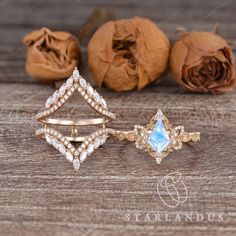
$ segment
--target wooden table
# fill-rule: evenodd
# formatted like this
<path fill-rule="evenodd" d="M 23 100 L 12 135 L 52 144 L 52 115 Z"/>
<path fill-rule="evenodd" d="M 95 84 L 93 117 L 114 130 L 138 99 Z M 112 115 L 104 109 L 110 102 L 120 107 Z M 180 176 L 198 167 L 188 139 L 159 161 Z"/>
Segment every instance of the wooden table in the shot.
<path fill-rule="evenodd" d="M 34 120 L 34 115 L 41 107 L 47 97 L 53 92 L 53 88 L 43 85 L 28 77 L 24 72 L 25 50 L 21 42 L 23 36 L 33 30 L 45 26 L 55 30 L 78 32 L 81 26 L 97 6 L 111 6 L 117 18 L 137 16 L 149 17 L 158 24 L 171 38 L 176 27 L 183 26 L 190 30 L 210 30 L 216 22 L 220 22 L 220 31 L 223 36 L 232 39 L 236 39 L 235 22 L 236 2 L 228 0 L 224 1 L 152 0 L 141 1 L 75 0 L 70 1 L 54 0 L 19 0 L 0 0 L 0 9 L 0 122 L 0 235 L 113 235 L 236 235 L 236 227 L 235 155 L 236 149 L 236 92 L 218 96 L 208 95 L 195 95 L 187 93 L 180 88 L 167 76 L 159 83 L 140 92 L 116 93 L 106 90 L 99 90 L 107 100 L 112 110 L 123 115 L 110 125 L 115 128 L 131 129 L 135 124 L 145 125 L 160 106 L 164 110 L 174 125 L 184 125 L 188 131 L 201 131 L 201 143 L 191 146 L 187 146 L 171 155 L 159 166 L 145 153 L 136 149 L 134 144 L 112 140 L 86 160 L 77 174 L 70 165 L 58 152 L 36 137 L 34 133 L 39 124 Z M 158 195 L 157 186 L 163 177 L 174 172 L 180 172 L 188 193 L 187 200 L 176 207 L 167 207 Z M 69 106 L 80 111 L 79 115 L 86 116 L 89 108 L 81 101 Z M 87 77 L 86 52 L 86 41 L 82 46 L 84 64 L 82 74 Z M 168 196 L 166 189 L 159 192 L 163 199 Z M 182 188 L 176 187 L 181 197 L 185 194 L 182 184 Z M 192 221 L 185 218 L 192 214 Z M 215 217 L 212 221 L 212 213 Z"/>

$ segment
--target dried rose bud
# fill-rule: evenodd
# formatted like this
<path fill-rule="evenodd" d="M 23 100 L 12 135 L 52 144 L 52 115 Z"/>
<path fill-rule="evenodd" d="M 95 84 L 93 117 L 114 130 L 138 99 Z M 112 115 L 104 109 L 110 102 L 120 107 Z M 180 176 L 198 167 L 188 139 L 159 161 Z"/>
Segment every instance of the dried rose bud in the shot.
<path fill-rule="evenodd" d="M 115 91 L 127 91 L 135 89 L 141 89 L 153 81 L 158 79 L 165 70 L 167 66 L 170 46 L 168 39 L 164 33 L 152 22 L 150 20 L 136 17 L 132 19 L 124 20 L 111 21 L 105 24 L 96 31 L 89 43 L 88 48 L 88 63 L 94 79 L 98 86 L 102 86 L 104 85 Z"/>
<path fill-rule="evenodd" d="M 236 84 L 234 56 L 230 47 L 224 39 L 214 33 L 206 32 L 195 32 L 187 33 L 188 32 L 182 34 L 181 38 L 177 41 L 174 44 L 171 51 L 170 61 L 170 65 L 173 78 L 183 87 L 194 92 L 203 92 L 220 93 L 227 92 L 234 89 Z"/>
<path fill-rule="evenodd" d="M 43 28 L 32 32 L 24 37 L 23 42 L 28 48 L 27 55 L 26 70 L 29 75 L 34 78 L 40 80 L 49 82 L 53 80 L 57 80 L 62 79 L 69 77 L 72 73 L 74 68 L 80 64 L 81 58 L 80 48 L 79 44 L 77 40 L 74 36 L 67 32 L 58 32 L 60 31 L 53 32 L 47 28 Z"/>

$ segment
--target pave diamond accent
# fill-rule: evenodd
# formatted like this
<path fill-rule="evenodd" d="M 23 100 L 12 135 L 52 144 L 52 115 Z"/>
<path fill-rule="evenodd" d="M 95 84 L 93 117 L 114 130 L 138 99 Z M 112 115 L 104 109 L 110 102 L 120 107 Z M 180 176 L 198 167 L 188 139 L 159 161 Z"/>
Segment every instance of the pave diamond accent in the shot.
<path fill-rule="evenodd" d="M 94 91 L 92 87 L 89 85 L 87 88 L 88 91 L 90 95 L 93 95 Z"/>
<path fill-rule="evenodd" d="M 101 103 L 103 106 L 103 107 L 107 108 L 107 105 L 105 100 L 101 97 Z"/>
<path fill-rule="evenodd" d="M 48 135 L 45 136 L 47 142 L 50 144 L 52 144 L 52 137 Z"/>
<path fill-rule="evenodd" d="M 92 154 L 94 150 L 94 145 L 93 144 L 89 144 L 88 148 L 87 149 L 88 155 Z"/>
<path fill-rule="evenodd" d="M 78 91 L 81 95 L 92 108 L 102 115 L 111 118 L 109 119 L 114 119 L 117 117 L 113 113 L 109 111 L 107 104 L 103 97 L 99 95 L 97 91 L 88 83 L 86 81 L 79 73 L 78 69 L 76 67 L 73 72 L 72 76 L 70 76 L 64 84 L 49 97 L 46 101 L 44 110 L 36 115 L 36 119 L 39 120 L 46 116 L 48 116 L 52 114 L 62 107 L 66 101 L 70 98 L 75 91 Z"/>
<path fill-rule="evenodd" d="M 73 158 L 74 159 L 72 154 L 70 152 L 66 152 L 66 158 L 69 162 L 73 162 Z"/>
<path fill-rule="evenodd" d="M 36 131 L 36 135 L 43 135 L 43 133 L 45 137 L 47 142 L 56 148 L 59 152 L 65 156 L 68 161 L 73 163 L 75 170 L 79 170 L 81 163 L 85 161 L 88 156 L 92 154 L 95 150 L 105 143 L 108 137 L 112 134 L 114 135 L 115 131 L 114 130 L 109 128 L 105 128 L 97 130 L 87 137 L 84 141 L 80 146 L 79 148 L 76 148 L 66 139 L 67 138 L 57 131 L 51 128 L 42 128 Z"/>
<path fill-rule="evenodd" d="M 65 149 L 64 145 L 61 144 L 58 148 L 59 152 L 64 155 L 66 151 L 66 149 Z"/>
<path fill-rule="evenodd" d="M 79 78 L 80 74 L 76 66 L 73 72 L 73 78 Z"/>
<path fill-rule="evenodd" d="M 60 88 L 58 93 L 60 97 L 64 95 L 66 90 L 66 86 L 64 83 Z"/>
<path fill-rule="evenodd" d="M 67 89 L 71 89 L 69 88 L 72 86 L 73 82 L 73 78 L 71 77 L 67 79 L 66 84 Z"/>
<path fill-rule="evenodd" d="M 47 100 L 45 106 L 46 104 L 47 109 L 48 108 L 52 105 L 53 101 L 52 96 L 50 96 Z"/>
<path fill-rule="evenodd" d="M 79 80 L 81 86 L 86 89 L 87 88 L 87 84 L 84 78 L 81 77 Z"/>
<path fill-rule="evenodd" d="M 80 155 L 80 159 L 81 163 L 85 161 L 87 157 L 88 153 L 85 151 L 83 151 Z"/>
<path fill-rule="evenodd" d="M 156 158 L 156 163 L 159 164 L 161 163 L 162 159 L 159 157 Z"/>
<path fill-rule="evenodd" d="M 73 166 L 75 170 L 79 170 L 80 166 L 80 162 L 79 159 L 74 159 L 73 162 Z"/>
<path fill-rule="evenodd" d="M 157 153 L 157 154 L 161 154 L 169 145 L 171 141 L 170 137 L 169 136 L 161 118 L 162 117 L 158 117 L 157 123 L 155 125 L 151 134 L 148 139 L 148 142 L 151 146 Z"/>

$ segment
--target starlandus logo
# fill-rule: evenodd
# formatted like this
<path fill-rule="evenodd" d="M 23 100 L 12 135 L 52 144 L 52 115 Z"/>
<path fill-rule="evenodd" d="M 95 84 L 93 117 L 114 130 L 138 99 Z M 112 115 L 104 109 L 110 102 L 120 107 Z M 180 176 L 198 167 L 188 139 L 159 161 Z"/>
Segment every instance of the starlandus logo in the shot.
<path fill-rule="evenodd" d="M 167 175 L 166 175 L 158 182 L 157 187 L 157 192 L 162 202 L 167 206 L 171 208 L 174 208 L 178 206 L 186 201 L 188 197 L 188 191 L 186 186 L 182 179 L 182 176 L 180 172 L 173 172 Z"/>

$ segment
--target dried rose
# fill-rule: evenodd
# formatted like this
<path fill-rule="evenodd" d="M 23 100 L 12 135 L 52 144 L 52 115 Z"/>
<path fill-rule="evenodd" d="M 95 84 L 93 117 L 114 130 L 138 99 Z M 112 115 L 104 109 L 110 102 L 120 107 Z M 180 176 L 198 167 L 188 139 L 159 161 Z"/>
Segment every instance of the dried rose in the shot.
<path fill-rule="evenodd" d="M 24 37 L 23 42 L 28 48 L 27 55 L 26 70 L 30 76 L 36 79 L 49 82 L 49 81 L 63 79 L 69 77 L 72 73 L 74 68 L 80 64 L 81 60 L 81 55 L 80 48 L 79 44 L 77 40 L 74 36 L 67 32 L 61 32 L 57 31 L 53 32 L 47 28 L 43 28 L 32 32 Z"/>
<path fill-rule="evenodd" d="M 170 46 L 168 39 L 164 33 L 152 22 L 150 20 L 136 17 L 132 19 L 124 20 L 111 21 L 105 24 L 96 31 L 89 43 L 88 48 L 88 63 L 94 79 L 98 86 L 102 86 L 104 85 L 115 91 L 127 91 L 135 89 L 141 89 L 158 78 L 165 70 L 167 66 Z"/>
<path fill-rule="evenodd" d="M 224 39 L 214 33 L 206 32 L 196 32 L 186 33 L 188 32 L 182 34 L 181 38 L 177 41 L 174 44 L 171 51 L 170 61 L 170 65 L 173 78 L 183 87 L 194 92 L 209 92 L 217 94 L 220 93 L 227 92 L 234 89 L 236 84 L 234 56 L 230 47 Z"/>

